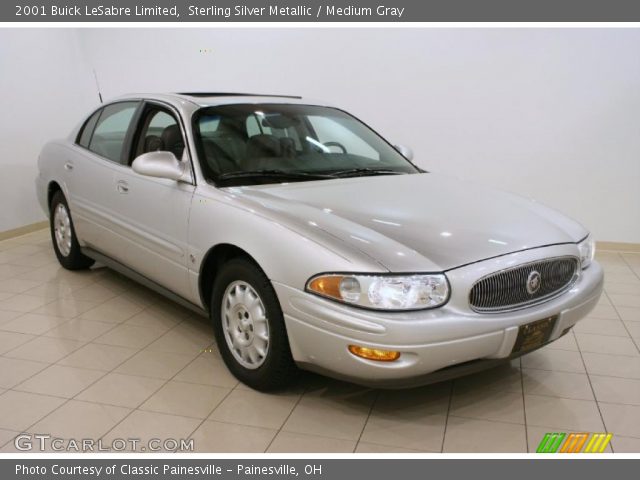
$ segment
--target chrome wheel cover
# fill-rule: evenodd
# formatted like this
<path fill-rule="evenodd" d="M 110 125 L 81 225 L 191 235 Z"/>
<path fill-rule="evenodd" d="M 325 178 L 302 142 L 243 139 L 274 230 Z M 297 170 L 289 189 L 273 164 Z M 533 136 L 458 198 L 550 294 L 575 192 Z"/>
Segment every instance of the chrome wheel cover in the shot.
<path fill-rule="evenodd" d="M 72 242 L 72 234 L 70 217 L 67 209 L 64 204 L 60 203 L 56 206 L 53 219 L 54 234 L 58 250 L 62 256 L 66 257 L 70 254 Z"/>
<path fill-rule="evenodd" d="M 227 344 L 236 361 L 247 369 L 257 369 L 263 364 L 267 357 L 269 346 L 269 326 L 264 305 L 259 295 L 251 285 L 243 281 L 233 281 L 226 289 L 222 297 L 221 316 L 224 335 Z"/>

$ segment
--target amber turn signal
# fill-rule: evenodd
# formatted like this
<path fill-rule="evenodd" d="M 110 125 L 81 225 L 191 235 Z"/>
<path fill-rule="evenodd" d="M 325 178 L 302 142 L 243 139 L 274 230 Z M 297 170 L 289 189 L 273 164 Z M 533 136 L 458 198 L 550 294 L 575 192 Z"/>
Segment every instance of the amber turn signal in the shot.
<path fill-rule="evenodd" d="M 349 345 L 348 349 L 353 355 L 370 360 L 387 362 L 391 362 L 397 360 L 400 356 L 400 352 L 394 351 L 390 351 L 365 347 L 358 346 L 354 345 Z"/>
<path fill-rule="evenodd" d="M 323 276 L 315 278 L 308 285 L 308 289 L 321 295 L 341 300 L 342 298 L 340 291 L 340 283 L 344 277 L 336 275 L 334 276 Z"/>

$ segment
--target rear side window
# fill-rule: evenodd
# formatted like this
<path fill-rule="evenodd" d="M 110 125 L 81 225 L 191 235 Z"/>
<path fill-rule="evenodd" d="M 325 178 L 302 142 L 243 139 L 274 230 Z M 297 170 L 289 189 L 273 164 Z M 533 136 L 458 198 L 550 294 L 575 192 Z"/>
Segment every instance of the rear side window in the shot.
<path fill-rule="evenodd" d="M 79 138 L 77 143 L 83 147 L 88 148 L 95 126 L 101 114 L 102 110 L 100 109 L 93 114 L 85 123 L 83 127 L 82 132 Z"/>
<path fill-rule="evenodd" d="M 123 102 L 107 106 L 103 109 L 90 140 L 89 147 L 90 150 L 108 159 L 118 163 L 121 161 L 125 139 L 130 124 L 138 105 L 138 102 Z"/>

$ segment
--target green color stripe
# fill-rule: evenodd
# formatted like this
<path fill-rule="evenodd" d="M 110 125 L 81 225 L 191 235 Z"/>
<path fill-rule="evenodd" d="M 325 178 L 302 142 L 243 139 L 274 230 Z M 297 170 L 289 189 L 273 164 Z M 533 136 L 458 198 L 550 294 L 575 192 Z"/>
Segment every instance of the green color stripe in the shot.
<path fill-rule="evenodd" d="M 550 439 L 552 435 L 553 434 L 547 433 L 546 433 L 537 448 L 536 453 L 545 453 L 546 451 L 546 446 Z"/>
<path fill-rule="evenodd" d="M 546 433 L 542 440 L 537 448 L 536 453 L 555 453 L 558 449 L 562 443 L 566 435 L 565 433 Z"/>
<path fill-rule="evenodd" d="M 558 433 L 560 434 L 555 434 L 553 435 L 557 435 L 556 441 L 555 442 L 550 448 L 548 453 L 555 453 L 557 452 L 566 436 L 566 433 Z"/>

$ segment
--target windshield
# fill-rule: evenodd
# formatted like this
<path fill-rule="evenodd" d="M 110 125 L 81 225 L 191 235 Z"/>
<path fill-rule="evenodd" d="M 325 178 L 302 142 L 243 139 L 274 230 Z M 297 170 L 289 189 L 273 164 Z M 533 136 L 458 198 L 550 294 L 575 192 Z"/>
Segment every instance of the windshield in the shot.
<path fill-rule="evenodd" d="M 202 169 L 208 180 L 223 186 L 331 179 L 350 176 L 407 174 L 421 172 L 376 133 L 357 119 L 338 109 L 316 106 L 289 104 L 240 104 L 204 108 L 197 112 L 194 118 L 194 132 Z"/>

